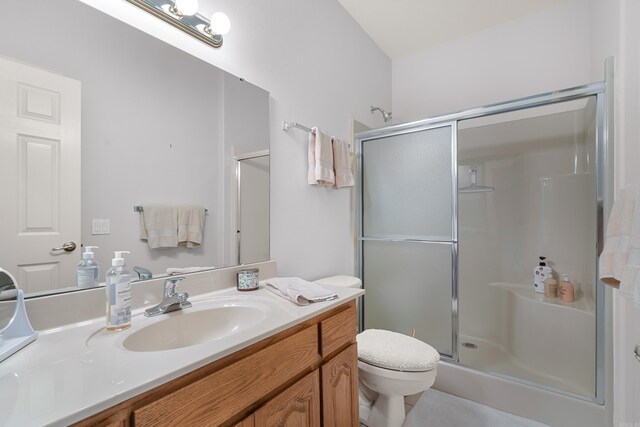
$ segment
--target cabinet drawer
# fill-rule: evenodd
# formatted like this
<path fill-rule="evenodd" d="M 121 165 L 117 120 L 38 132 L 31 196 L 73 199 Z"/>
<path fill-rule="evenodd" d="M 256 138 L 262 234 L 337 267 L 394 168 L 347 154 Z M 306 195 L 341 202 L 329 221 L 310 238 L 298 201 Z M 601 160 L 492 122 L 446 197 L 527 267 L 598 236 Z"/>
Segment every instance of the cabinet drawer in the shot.
<path fill-rule="evenodd" d="M 320 322 L 320 331 L 321 353 L 323 357 L 327 356 L 336 350 L 349 343 L 354 342 L 357 330 L 356 315 L 356 308 L 355 301 L 351 301 L 346 309 Z"/>
<path fill-rule="evenodd" d="M 311 326 L 303 330 L 182 388 L 132 412 L 135 426 L 194 425 L 219 425 L 247 408 L 319 361 L 317 327 Z"/>

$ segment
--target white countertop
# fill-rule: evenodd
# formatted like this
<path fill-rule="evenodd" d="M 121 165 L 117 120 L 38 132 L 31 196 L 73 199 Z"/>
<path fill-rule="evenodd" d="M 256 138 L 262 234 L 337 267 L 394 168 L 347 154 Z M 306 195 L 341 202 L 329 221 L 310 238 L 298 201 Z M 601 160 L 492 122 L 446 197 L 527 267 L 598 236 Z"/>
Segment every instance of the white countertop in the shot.
<path fill-rule="evenodd" d="M 266 319 L 252 327 L 229 336 L 193 346 L 162 351 L 133 352 L 123 347 L 124 340 L 147 325 L 182 313 L 176 312 L 149 318 L 143 316 L 143 309 L 134 310 L 131 328 L 120 332 L 106 332 L 104 317 L 41 332 L 38 339 L 0 364 L 0 426 L 19 426 L 66 425 L 76 422 L 221 358 L 357 297 L 363 294 L 364 290 L 326 286 L 334 290 L 340 297 L 336 300 L 303 306 L 298 306 L 263 289 L 253 292 L 238 292 L 234 287 L 192 297 L 193 308 L 185 309 L 184 313 L 204 307 L 214 299 L 241 298 L 266 301 L 271 308 Z"/>

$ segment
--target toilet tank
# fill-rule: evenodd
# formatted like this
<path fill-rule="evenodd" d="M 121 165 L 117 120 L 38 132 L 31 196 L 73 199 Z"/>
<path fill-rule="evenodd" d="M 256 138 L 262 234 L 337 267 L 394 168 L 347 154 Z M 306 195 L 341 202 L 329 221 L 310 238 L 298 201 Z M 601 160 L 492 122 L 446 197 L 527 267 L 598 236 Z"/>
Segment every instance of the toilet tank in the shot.
<path fill-rule="evenodd" d="M 354 288 L 358 289 L 362 288 L 362 283 L 360 279 L 356 277 L 352 276 L 342 275 L 337 275 L 319 279 L 314 281 L 316 283 L 320 285 L 327 285 L 345 287 Z"/>

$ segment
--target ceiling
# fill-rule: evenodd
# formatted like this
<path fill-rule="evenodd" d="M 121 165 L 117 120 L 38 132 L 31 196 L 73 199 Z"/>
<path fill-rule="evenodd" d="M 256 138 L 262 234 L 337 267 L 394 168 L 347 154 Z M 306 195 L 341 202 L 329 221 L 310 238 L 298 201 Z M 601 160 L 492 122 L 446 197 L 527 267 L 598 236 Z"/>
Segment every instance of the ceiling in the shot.
<path fill-rule="evenodd" d="M 338 0 L 383 51 L 393 60 L 430 47 L 456 39 L 480 30 L 504 23 L 561 3 L 567 0 Z"/>

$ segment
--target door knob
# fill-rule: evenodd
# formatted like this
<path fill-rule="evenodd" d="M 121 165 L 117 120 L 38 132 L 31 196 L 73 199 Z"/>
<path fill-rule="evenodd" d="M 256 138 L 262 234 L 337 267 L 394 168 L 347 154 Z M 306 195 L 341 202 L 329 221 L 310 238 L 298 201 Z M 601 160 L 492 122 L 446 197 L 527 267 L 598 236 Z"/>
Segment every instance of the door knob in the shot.
<path fill-rule="evenodd" d="M 637 344 L 634 349 L 634 355 L 637 360 L 640 361 L 640 344 Z"/>
<path fill-rule="evenodd" d="M 76 249 L 76 245 L 75 242 L 71 241 L 67 241 L 69 242 L 64 242 L 62 246 L 61 247 L 53 248 L 52 247 L 52 251 L 58 251 L 63 250 L 69 252 L 71 252 L 75 250 Z"/>

